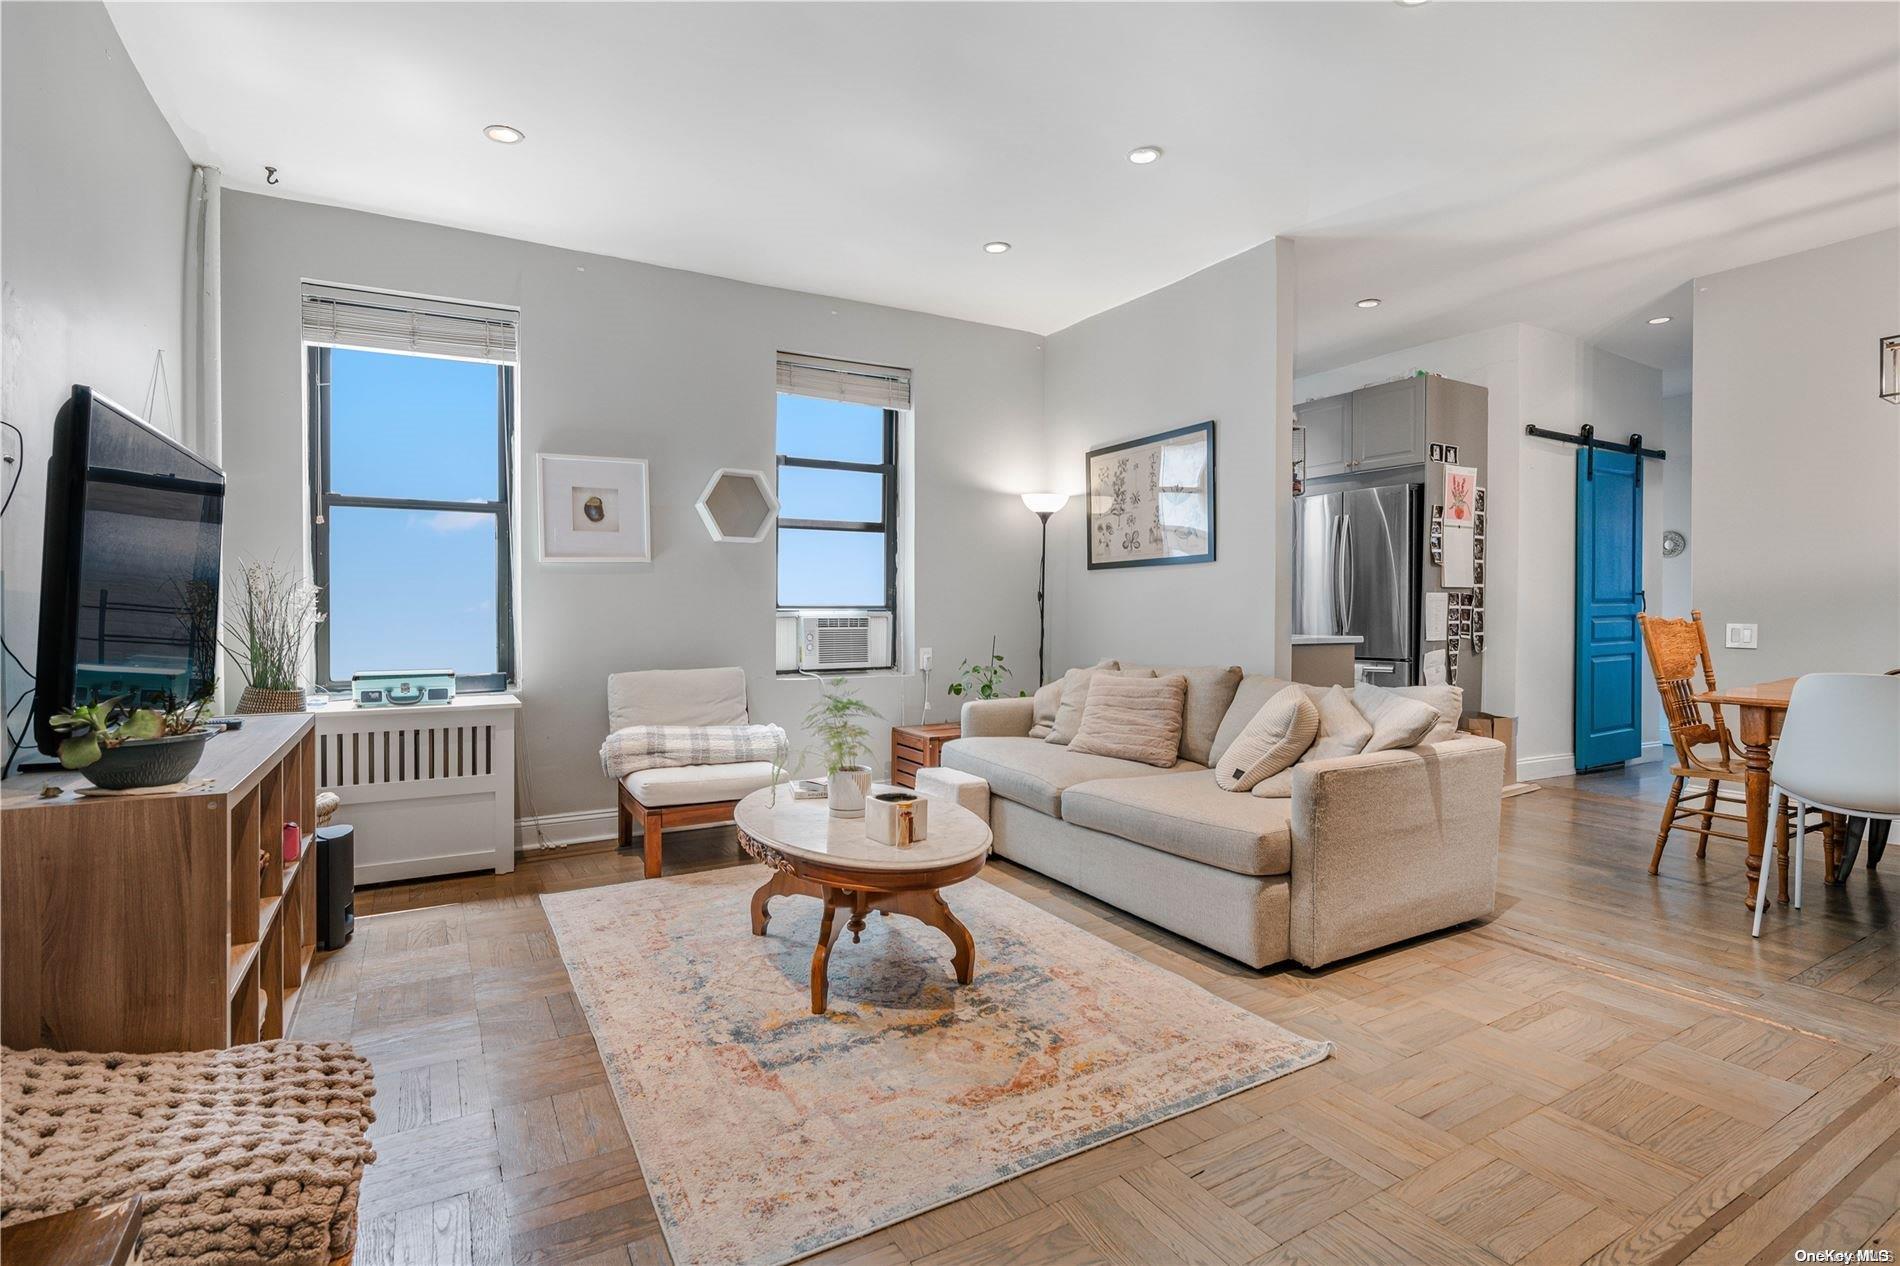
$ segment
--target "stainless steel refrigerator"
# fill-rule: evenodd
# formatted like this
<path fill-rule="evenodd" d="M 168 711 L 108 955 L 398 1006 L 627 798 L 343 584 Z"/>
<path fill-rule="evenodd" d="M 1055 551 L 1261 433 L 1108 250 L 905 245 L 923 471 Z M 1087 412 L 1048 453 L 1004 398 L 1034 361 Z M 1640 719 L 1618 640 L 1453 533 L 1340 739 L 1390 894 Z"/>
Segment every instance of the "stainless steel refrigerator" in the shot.
<path fill-rule="evenodd" d="M 1364 640 L 1354 649 L 1358 677 L 1382 685 L 1410 685 L 1418 682 L 1419 591 L 1422 485 L 1401 484 L 1303 496 L 1296 503 L 1294 546 L 1294 635 L 1358 635 Z"/>

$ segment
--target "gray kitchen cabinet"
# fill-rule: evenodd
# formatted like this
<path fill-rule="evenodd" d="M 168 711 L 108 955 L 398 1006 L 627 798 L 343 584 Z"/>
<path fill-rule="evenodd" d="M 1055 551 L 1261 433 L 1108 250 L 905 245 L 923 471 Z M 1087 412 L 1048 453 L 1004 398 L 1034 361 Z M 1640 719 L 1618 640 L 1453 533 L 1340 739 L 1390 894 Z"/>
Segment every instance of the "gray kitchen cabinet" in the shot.
<path fill-rule="evenodd" d="M 1423 463 L 1426 459 L 1426 379 L 1411 378 L 1356 390 L 1351 396 L 1351 470 L 1368 470 Z"/>
<path fill-rule="evenodd" d="M 1315 478 L 1346 473 L 1350 468 L 1352 453 L 1352 394 L 1346 394 L 1308 402 L 1295 407 L 1295 423 L 1306 431 L 1306 478 Z"/>
<path fill-rule="evenodd" d="M 1413 377 L 1297 404 L 1294 421 L 1306 431 L 1306 478 L 1317 478 L 1423 464 L 1426 460 L 1428 402 L 1444 380 Z"/>

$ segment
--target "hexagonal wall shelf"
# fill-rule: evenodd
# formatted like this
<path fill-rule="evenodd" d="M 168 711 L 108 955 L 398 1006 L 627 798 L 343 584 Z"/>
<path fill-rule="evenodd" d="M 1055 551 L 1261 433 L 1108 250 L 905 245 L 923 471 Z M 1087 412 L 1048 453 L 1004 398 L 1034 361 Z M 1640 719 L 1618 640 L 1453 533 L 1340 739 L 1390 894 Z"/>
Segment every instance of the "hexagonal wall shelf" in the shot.
<path fill-rule="evenodd" d="M 760 471 L 722 467 L 713 475 L 695 506 L 713 540 L 731 543 L 756 543 L 764 540 L 771 529 L 779 505 L 764 474 Z"/>

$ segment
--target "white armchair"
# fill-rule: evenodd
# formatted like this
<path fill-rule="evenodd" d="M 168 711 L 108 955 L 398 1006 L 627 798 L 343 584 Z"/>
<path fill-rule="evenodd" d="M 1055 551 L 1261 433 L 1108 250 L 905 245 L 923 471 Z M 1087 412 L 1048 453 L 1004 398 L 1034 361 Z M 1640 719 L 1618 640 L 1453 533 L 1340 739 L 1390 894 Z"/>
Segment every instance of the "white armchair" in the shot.
<path fill-rule="evenodd" d="M 772 785 L 775 771 L 770 760 L 729 764 L 659 768 L 634 772 L 621 779 L 618 790 L 618 841 L 621 848 L 632 848 L 634 821 L 642 827 L 645 877 L 654 878 L 661 875 L 664 831 L 669 827 L 713 825 L 730 821 L 735 803 L 752 791 Z M 637 725 L 740 725 L 749 724 L 744 671 L 737 667 L 683 670 L 653 670 L 611 674 L 608 679 L 608 716 L 610 732 Z"/>

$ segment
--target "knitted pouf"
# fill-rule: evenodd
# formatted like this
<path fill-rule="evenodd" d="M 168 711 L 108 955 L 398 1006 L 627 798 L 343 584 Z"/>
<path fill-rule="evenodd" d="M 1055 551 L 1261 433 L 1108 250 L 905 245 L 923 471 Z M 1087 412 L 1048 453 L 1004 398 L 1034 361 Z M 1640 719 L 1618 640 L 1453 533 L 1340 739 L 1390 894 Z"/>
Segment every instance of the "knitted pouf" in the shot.
<path fill-rule="evenodd" d="M 0 1096 L 4 1096 L 0 1149 L 0 1224 L 9 1224 L 142 1194 L 144 1261 L 217 1265 L 324 1266 L 354 1250 L 358 1190 L 364 1168 L 376 1156 L 367 1136 L 374 1090 L 370 1065 L 347 1044 L 282 1040 L 205 1052 L 135 1055 L 0 1049 Z"/>

